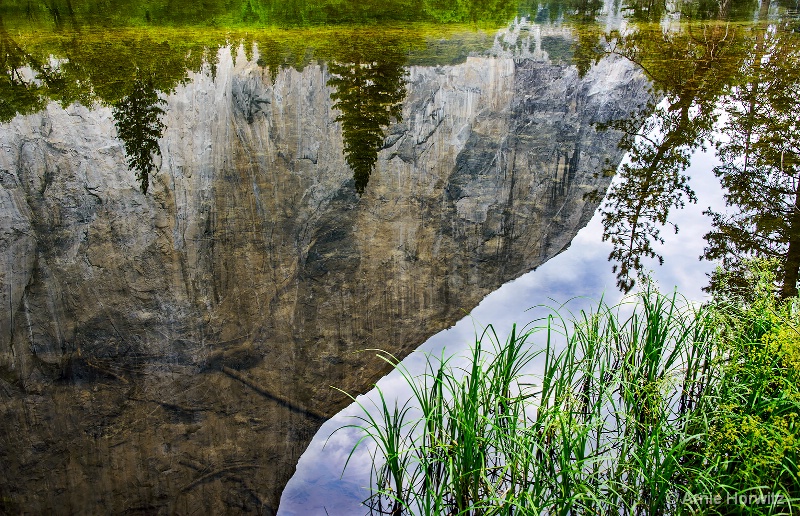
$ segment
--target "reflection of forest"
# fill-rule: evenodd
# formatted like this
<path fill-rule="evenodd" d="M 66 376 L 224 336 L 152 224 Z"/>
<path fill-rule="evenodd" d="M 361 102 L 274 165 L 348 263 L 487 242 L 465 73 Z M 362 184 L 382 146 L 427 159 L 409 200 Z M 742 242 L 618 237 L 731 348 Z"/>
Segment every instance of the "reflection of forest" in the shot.
<path fill-rule="evenodd" d="M 100 4 L 83 0 L 8 0 L 0 4 L 0 123 L 20 114 L 31 114 L 44 108 L 50 100 L 65 106 L 77 102 L 89 106 L 97 103 L 112 106 L 119 137 L 123 141 L 129 165 L 135 173 L 143 191 L 147 191 L 148 177 L 155 168 L 153 158 L 160 153 L 157 142 L 162 128 L 159 94 L 169 92 L 205 61 L 212 65 L 218 48 L 231 42 L 225 30 L 215 36 L 177 33 L 167 39 L 158 31 L 147 32 L 146 26 L 195 26 L 228 27 L 262 25 L 297 27 L 315 25 L 421 21 L 428 22 L 505 24 L 518 13 L 518 4 L 497 0 L 400 0 L 393 2 L 341 2 L 329 0 L 248 0 L 193 2 L 183 0 L 155 1 L 111 0 Z M 360 46 L 372 50 L 355 57 L 351 43 L 345 35 L 358 32 L 351 27 L 334 35 L 322 32 L 311 34 L 247 35 L 241 42 L 250 53 L 255 45 L 260 48 L 260 62 L 269 68 L 273 77 L 281 66 L 303 67 L 313 60 L 341 63 L 361 63 L 358 68 L 332 64 L 339 93 L 337 98 L 347 142 L 346 158 L 359 179 L 357 189 L 362 190 L 375 159 L 369 157 L 377 152 L 378 136 L 390 119 L 399 116 L 403 55 L 409 48 L 424 46 L 420 31 L 403 29 L 401 37 L 390 42 L 366 41 Z M 113 36 L 92 30 L 96 27 L 122 27 Z"/>
<path fill-rule="evenodd" d="M 185 26 L 196 25 L 213 27 L 254 26 L 305 27 L 316 25 L 337 24 L 403 22 L 464 23 L 498 25 L 506 24 L 519 14 L 531 14 L 538 23 L 568 21 L 592 21 L 605 5 L 599 0 L 551 0 L 545 1 L 523 0 L 396 0 L 389 1 L 369 0 L 352 1 L 330 0 L 205 0 L 201 2 L 186 0 L 109 0 L 102 2 L 87 0 L 5 0 L 0 7 L 0 14 L 14 25 L 36 23 L 62 29 L 90 25 L 144 26 L 149 25 Z M 679 5 L 683 14 L 705 19 L 722 16 L 746 19 L 751 13 L 751 2 L 727 0 L 721 3 L 702 0 Z M 632 0 L 625 3 L 626 13 L 631 20 L 638 22 L 659 21 L 668 11 L 668 3 L 645 0 Z"/>
<path fill-rule="evenodd" d="M 692 151 L 710 143 L 718 130 L 725 134 L 716 147 L 724 165 L 714 170 L 726 191 L 726 200 L 735 212 L 732 216 L 712 213 L 715 230 L 707 235 L 706 259 L 721 259 L 726 269 L 734 269 L 748 256 L 780 257 L 784 296 L 796 294 L 797 273 L 800 263 L 800 226 L 797 156 L 800 151 L 797 129 L 798 93 L 798 35 L 792 32 L 787 22 L 766 23 L 769 1 L 763 1 L 756 16 L 765 22 L 747 27 L 725 22 L 730 10 L 745 10 L 747 5 L 721 4 L 717 20 L 685 25 L 678 30 L 664 32 L 661 27 L 644 25 L 627 35 L 618 35 L 612 50 L 639 64 L 652 80 L 664 103 L 650 108 L 640 119 L 613 124 L 627 134 L 621 144 L 629 154 L 629 161 L 618 169 L 619 179 L 606 195 L 602 209 L 604 237 L 614 245 L 611 254 L 619 288 L 628 292 L 644 269 L 643 257 L 663 261 L 653 244 L 664 242 L 660 232 L 665 225 L 677 228 L 669 222 L 669 210 L 697 200 L 685 173 Z M 720 126 L 720 106 L 724 107 L 726 122 Z"/>
<path fill-rule="evenodd" d="M 727 204 L 735 209 L 731 215 L 712 213 L 714 229 L 707 235 L 706 258 L 722 259 L 725 270 L 734 271 L 743 268 L 743 259 L 754 256 L 778 259 L 781 296 L 785 298 L 797 295 L 798 270 L 800 266 L 800 118 L 800 36 L 782 28 L 774 31 L 762 26 L 753 36 L 737 80 L 723 104 L 726 119 L 722 129 L 727 138 L 716 146 L 723 164 L 714 171 L 725 189 Z M 727 278 L 742 278 L 739 273 Z"/>
<path fill-rule="evenodd" d="M 0 17 L 0 122 L 8 121 L 17 114 L 27 114 L 41 110 L 46 103 L 41 92 L 42 87 L 26 78 L 24 74 L 27 68 L 36 73 L 41 77 L 47 77 L 42 62 L 26 53 L 4 27 L 2 17 Z"/>
<path fill-rule="evenodd" d="M 204 62 L 213 67 L 219 48 L 231 44 L 227 33 L 197 39 L 191 32 L 164 41 L 156 35 L 123 29 L 112 39 L 96 32 L 67 31 L 62 34 L 57 30 L 22 39 L 11 35 L 0 20 L 0 122 L 8 121 L 18 114 L 30 114 L 43 110 L 51 100 L 65 106 L 76 102 L 88 106 L 100 104 L 112 107 L 118 134 L 124 145 L 128 162 L 144 192 L 155 166 L 153 158 L 161 153 L 157 143 L 162 131 L 160 99 L 188 77 L 189 71 L 198 71 Z M 413 48 L 426 60 L 424 33 L 406 29 L 391 37 L 351 28 L 336 33 L 322 32 L 311 36 L 299 32 L 280 39 L 269 33 L 241 40 L 242 48 L 259 51 L 259 64 L 266 67 L 274 78 L 280 68 L 289 66 L 301 70 L 312 61 L 329 62 L 333 77 L 330 83 L 338 90 L 335 99 L 346 138 L 346 158 L 358 179 L 357 189 L 362 192 L 383 140 L 382 132 L 391 119 L 398 119 L 404 93 L 403 68 Z"/>
<path fill-rule="evenodd" d="M 200 2 L 185 0 L 156 1 L 152 0 L 110 0 L 101 3 L 85 0 L 5 0 L 0 8 L 0 15 L 9 16 L 28 21 L 32 20 L 61 27 L 78 24 L 114 25 L 200 25 L 213 26 L 264 25 L 294 27 L 334 24 L 417 21 L 443 23 L 508 23 L 518 12 L 518 8 L 530 2 L 510 2 L 502 0 L 396 0 L 390 1 L 367 0 L 343 2 L 336 0 L 207 0 Z"/>
<path fill-rule="evenodd" d="M 114 0 L 101 5 L 77 0 L 24 1 L 4 2 L 0 8 L 0 66 L 0 122 L 41 110 L 52 100 L 64 106 L 77 102 L 87 106 L 99 104 L 112 107 L 119 136 L 124 145 L 128 162 L 145 192 L 159 151 L 161 98 L 205 62 L 213 68 L 218 49 L 231 42 L 228 32 L 175 33 L 166 39 L 158 30 L 148 31 L 144 26 L 162 23 L 190 24 L 237 22 L 240 9 L 232 4 L 196 3 L 174 1 L 163 3 Z M 353 171 L 357 190 L 361 193 L 375 164 L 386 126 L 400 117 L 400 103 L 404 95 L 403 65 L 417 63 L 429 65 L 462 62 L 470 52 L 483 51 L 491 45 L 491 38 L 477 33 L 448 43 L 425 26 L 419 28 L 363 27 L 354 25 L 334 31 L 245 33 L 239 41 L 250 58 L 258 47 L 258 61 L 274 78 L 280 68 L 290 66 L 300 70 L 313 61 L 329 63 L 335 102 L 343 128 L 346 161 Z M 504 25 L 518 13 L 539 8 L 528 0 L 512 3 L 495 0 L 402 0 L 398 2 L 337 2 L 311 1 L 281 2 L 248 0 L 241 8 L 248 12 L 245 22 L 295 26 L 329 22 L 399 21 L 476 22 Z M 570 1 L 550 3 L 543 12 L 554 19 L 567 13 L 592 18 L 600 4 Z M 582 71 L 588 69 L 600 33 L 592 32 L 576 46 L 575 59 Z M 113 37 L 85 28 L 97 25 L 122 27 Z"/>

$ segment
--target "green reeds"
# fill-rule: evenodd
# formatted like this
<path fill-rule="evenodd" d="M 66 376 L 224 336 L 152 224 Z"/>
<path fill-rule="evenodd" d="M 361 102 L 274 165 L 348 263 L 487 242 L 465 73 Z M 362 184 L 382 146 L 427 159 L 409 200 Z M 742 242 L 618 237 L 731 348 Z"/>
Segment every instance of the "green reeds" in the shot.
<path fill-rule="evenodd" d="M 732 326 L 725 326 L 715 306 L 698 307 L 649 290 L 637 296 L 634 303 L 611 307 L 601 302 L 594 310 L 566 318 L 556 312 L 523 330 L 515 327 L 502 343 L 491 325 L 475 341 L 467 367 L 455 367 L 453 357 L 427 357 L 425 373 L 414 376 L 389 354 L 382 357 L 397 367 L 414 394 L 407 404 L 390 411 L 381 392 L 378 417 L 366 411 L 358 425 L 377 443 L 372 494 L 364 503 L 373 514 L 477 515 L 548 514 L 604 514 L 645 515 L 705 513 L 708 507 L 697 507 L 697 497 L 748 491 L 752 485 L 722 485 L 733 477 L 720 476 L 720 457 L 712 458 L 707 438 L 719 425 L 721 398 L 734 392 L 730 386 L 741 378 L 732 376 L 730 347 L 723 346 Z M 778 459 L 786 479 L 797 479 L 796 455 Z M 774 485 L 768 487 L 791 498 L 793 490 Z M 733 405 L 753 403 L 751 398 L 736 399 Z M 791 511 L 791 503 L 769 512 Z"/>

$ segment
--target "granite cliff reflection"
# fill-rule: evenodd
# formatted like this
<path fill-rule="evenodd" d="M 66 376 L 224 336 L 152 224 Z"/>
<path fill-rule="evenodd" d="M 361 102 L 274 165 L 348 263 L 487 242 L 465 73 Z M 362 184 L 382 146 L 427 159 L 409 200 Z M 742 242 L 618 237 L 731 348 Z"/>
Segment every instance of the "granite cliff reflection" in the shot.
<path fill-rule="evenodd" d="M 51 103 L 40 113 L 14 117 L 0 132 L 0 189 L 3 211 L 0 303 L 11 308 L 1 314 L 0 377 L 6 507 L 40 512 L 115 513 L 131 510 L 230 513 L 249 509 L 272 512 L 301 452 L 322 422 L 349 402 L 333 385 L 350 392 L 364 391 L 386 371 L 386 364 L 364 350 L 379 346 L 400 357 L 457 320 L 488 293 L 561 252 L 597 207 L 583 197 L 590 190 L 604 190 L 603 163 L 621 160 L 617 131 L 598 133 L 594 124 L 626 117 L 649 98 L 644 77 L 628 62 L 610 55 L 581 73 L 568 61 L 550 61 L 545 53 L 470 57 L 456 65 L 401 68 L 399 55 L 387 63 L 392 84 L 382 84 L 377 104 L 390 119 L 381 142 L 364 195 L 357 197 L 345 148 L 346 130 L 331 97 L 342 92 L 334 80 L 363 71 L 351 68 L 334 77 L 335 65 L 309 63 L 301 68 L 259 66 L 259 54 L 226 47 L 167 87 L 152 86 L 163 93 L 160 167 L 144 197 L 127 169 L 125 144 L 115 137 L 113 109 Z M 91 73 L 76 60 L 62 73 Z"/>

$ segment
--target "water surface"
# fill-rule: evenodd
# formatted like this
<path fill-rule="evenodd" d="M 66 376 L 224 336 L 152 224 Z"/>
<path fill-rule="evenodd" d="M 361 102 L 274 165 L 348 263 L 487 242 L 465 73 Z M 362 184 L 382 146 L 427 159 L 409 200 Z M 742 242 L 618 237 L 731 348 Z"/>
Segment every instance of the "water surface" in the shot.
<path fill-rule="evenodd" d="M 380 348 L 402 357 L 424 344 L 430 350 L 467 344 L 473 327 L 463 321 L 442 335 L 477 306 L 481 323 L 525 322 L 522 308 L 555 299 L 632 290 L 647 270 L 698 297 L 714 262 L 697 262 L 700 254 L 734 265 L 759 243 L 735 237 L 760 214 L 792 200 L 786 182 L 797 165 L 796 126 L 791 125 L 798 48 L 790 5 L 749 2 L 668 6 L 587 3 L 419 2 L 396 3 L 248 2 L 235 4 L 109 3 L 107 10 L 85 3 L 4 3 L 0 28 L 4 72 L 0 81 L 0 302 L 10 308 L 0 315 L 2 505 L 8 512 L 274 513 L 298 459 L 321 425 L 350 402 L 344 392 L 365 393 L 388 369 L 369 349 Z M 354 466 L 355 476 L 337 484 L 334 475 L 350 442 L 345 435 L 323 453 L 315 443 L 283 501 L 286 513 L 351 513 L 363 493 L 365 457 Z M 775 195 L 760 207 L 735 194 L 741 153 L 736 146 L 743 126 L 760 143 L 778 129 L 786 139 L 756 148 L 750 181 L 773 181 Z M 791 285 L 793 226 L 789 216 L 771 220 L 771 253 L 784 259 L 784 285 Z"/>

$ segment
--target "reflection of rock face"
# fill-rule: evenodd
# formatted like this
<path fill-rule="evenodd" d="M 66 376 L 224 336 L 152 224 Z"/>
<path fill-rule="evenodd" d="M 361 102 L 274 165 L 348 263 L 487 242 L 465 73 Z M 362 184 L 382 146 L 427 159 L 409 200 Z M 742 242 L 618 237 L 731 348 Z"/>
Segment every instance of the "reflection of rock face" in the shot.
<path fill-rule="evenodd" d="M 161 164 L 149 196 L 142 196 L 125 164 L 109 110 L 51 106 L 45 113 L 15 119 L 0 132 L 0 302 L 9 309 L 0 312 L 1 459 L 5 475 L 0 491 L 6 509 L 38 513 L 237 512 L 258 507 L 274 508 L 297 459 L 321 422 L 348 402 L 332 385 L 353 392 L 366 390 L 386 369 L 364 348 L 382 348 L 402 356 L 461 317 L 489 292 L 564 250 L 595 209 L 582 199 L 587 191 L 607 188 L 608 178 L 594 178 L 606 159 L 619 161 L 615 134 L 595 132 L 591 124 L 622 115 L 645 99 L 643 79 L 622 61 L 605 59 L 581 81 L 574 68 L 530 61 L 476 58 L 454 67 L 411 69 L 402 123 L 391 126 L 365 195 L 358 199 L 342 155 L 341 131 L 331 106 L 325 67 L 280 71 L 273 86 L 267 71 L 223 53 L 214 78 L 202 73 L 168 98 Z"/>

